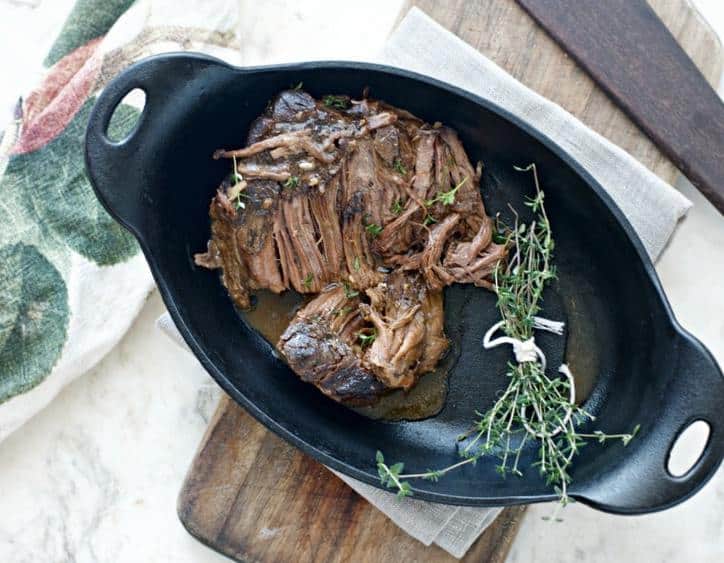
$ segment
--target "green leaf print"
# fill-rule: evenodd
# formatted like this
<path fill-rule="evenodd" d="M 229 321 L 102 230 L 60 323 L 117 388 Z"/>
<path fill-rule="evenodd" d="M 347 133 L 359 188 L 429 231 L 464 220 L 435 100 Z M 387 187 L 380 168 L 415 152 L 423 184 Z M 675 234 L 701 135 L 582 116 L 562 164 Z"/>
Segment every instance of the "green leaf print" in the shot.
<path fill-rule="evenodd" d="M 115 264 L 133 256 L 139 251 L 135 240 L 110 217 L 97 200 L 85 173 L 83 154 L 85 128 L 94 99 L 89 99 L 78 112 L 60 135 L 38 150 L 25 154 L 16 155 L 11 158 L 0 186 L 0 193 L 13 194 L 14 205 L 21 206 L 23 220 L 40 227 L 39 241 L 34 241 L 44 252 L 46 246 L 68 246 L 88 259 L 102 266 Z M 130 106 L 122 105 L 116 111 L 110 133 L 115 129 L 125 131 L 137 119 L 139 112 Z M 11 214 L 17 217 L 22 214 L 11 210 Z"/>
<path fill-rule="evenodd" d="M 134 0 L 78 0 L 66 20 L 59 36 L 54 43 L 44 62 L 47 67 L 54 64 L 64 56 L 95 38 L 105 34 L 121 15 L 133 4 Z"/>
<path fill-rule="evenodd" d="M 65 342 L 69 317 L 67 291 L 66 286 L 59 272 L 35 247 L 24 243 L 17 243 L 0 247 L 0 329 L 0 403 L 39 384 L 49 373 L 60 356 Z"/>

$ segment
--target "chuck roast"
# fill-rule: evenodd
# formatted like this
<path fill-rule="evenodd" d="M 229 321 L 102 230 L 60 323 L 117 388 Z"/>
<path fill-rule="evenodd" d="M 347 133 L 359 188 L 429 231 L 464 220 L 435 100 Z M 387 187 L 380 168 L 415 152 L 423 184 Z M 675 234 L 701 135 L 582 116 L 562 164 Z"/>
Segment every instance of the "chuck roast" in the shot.
<path fill-rule="evenodd" d="M 430 126 L 409 113 L 372 99 L 352 100 L 342 96 L 325 96 L 321 101 L 298 89 L 280 93 L 251 127 L 245 148 L 215 151 L 214 158 L 233 159 L 233 174 L 221 184 L 210 206 L 212 236 L 206 252 L 195 256 L 198 266 L 222 269 L 222 280 L 235 304 L 242 309 L 250 307 L 250 293 L 260 288 L 279 293 L 288 289 L 319 295 L 298 313 L 278 344 L 295 373 L 334 399 L 349 404 L 369 404 L 389 389 L 410 389 L 422 374 L 432 370 L 447 347 L 442 324 L 442 288 L 453 283 L 469 283 L 489 288 L 495 267 L 506 254 L 506 247 L 493 242 L 493 222 L 486 214 L 480 191 L 480 169 L 473 168 L 455 131 L 438 124 Z"/>
<path fill-rule="evenodd" d="M 383 394 L 394 389 L 410 389 L 423 373 L 431 371 L 448 346 L 443 330 L 443 309 L 441 292 L 429 291 L 419 274 L 396 271 L 384 277 L 383 281 L 359 294 L 348 286 L 337 284 L 330 285 L 298 312 L 276 345 L 302 380 L 313 384 L 326 395 L 345 404 L 358 406 L 372 404 Z"/>

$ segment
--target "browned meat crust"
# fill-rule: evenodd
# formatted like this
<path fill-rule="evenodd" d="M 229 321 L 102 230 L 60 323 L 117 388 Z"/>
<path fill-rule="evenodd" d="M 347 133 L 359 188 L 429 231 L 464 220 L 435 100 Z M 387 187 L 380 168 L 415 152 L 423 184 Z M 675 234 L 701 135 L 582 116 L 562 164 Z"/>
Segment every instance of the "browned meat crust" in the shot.
<path fill-rule="evenodd" d="M 313 384 L 326 395 L 340 402 L 359 406 L 374 403 L 385 390 L 383 383 L 375 377 L 373 373 L 362 365 L 361 359 L 355 350 L 355 327 L 360 326 L 362 321 L 358 311 L 359 299 L 348 299 L 340 284 L 326 289 L 297 314 L 281 337 L 278 346 L 292 368 L 302 380 Z"/>
<path fill-rule="evenodd" d="M 469 283 L 490 288 L 493 271 L 506 254 L 506 247 L 493 243 L 493 223 L 486 214 L 480 191 L 480 173 L 473 168 L 456 133 L 448 127 L 428 125 L 407 112 L 375 100 L 334 97 L 326 104 L 299 90 L 283 91 L 251 126 L 245 148 L 215 151 L 214 158 L 233 158 L 234 175 L 223 183 L 211 203 L 212 236 L 207 251 L 194 257 L 199 266 L 222 269 L 222 279 L 236 305 L 249 308 L 251 290 L 268 289 L 278 293 L 288 289 L 319 295 L 298 313 L 278 344 L 294 371 L 333 399 L 350 404 L 367 404 L 389 389 L 411 389 L 421 374 L 433 369 L 448 345 L 443 332 L 442 288 L 453 283 Z M 358 339 L 359 332 L 369 337 L 365 347 Z"/>
<path fill-rule="evenodd" d="M 448 344 L 443 332 L 443 312 L 441 292 L 430 292 L 418 274 L 398 271 L 388 275 L 382 282 L 366 290 L 364 296 L 350 294 L 350 290 L 339 284 L 330 285 L 298 312 L 276 345 L 302 380 L 313 384 L 329 397 L 349 405 L 373 404 L 382 394 L 398 388 L 409 390 L 423 373 L 431 371 L 447 348 Z M 370 303 L 363 302 L 362 297 Z"/>

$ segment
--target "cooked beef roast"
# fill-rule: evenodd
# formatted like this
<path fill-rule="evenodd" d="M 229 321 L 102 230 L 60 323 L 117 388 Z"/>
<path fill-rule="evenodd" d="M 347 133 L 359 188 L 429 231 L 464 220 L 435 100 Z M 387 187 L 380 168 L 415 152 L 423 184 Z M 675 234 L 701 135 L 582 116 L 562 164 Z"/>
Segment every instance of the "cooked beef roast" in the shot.
<path fill-rule="evenodd" d="M 278 346 L 292 368 L 302 380 L 314 384 L 325 394 L 338 401 L 353 405 L 372 404 L 385 390 L 384 384 L 362 364 L 361 351 L 358 335 L 364 323 L 359 310 L 360 301 L 356 297 L 348 298 L 341 283 L 329 286 L 297 314 L 281 337 Z"/>
<path fill-rule="evenodd" d="M 506 247 L 493 243 L 493 222 L 487 217 L 480 193 L 480 168 L 473 168 L 455 131 L 437 124 L 430 126 L 409 113 L 372 99 L 353 100 L 342 96 L 327 96 L 320 102 L 301 90 L 288 90 L 278 95 L 259 118 L 252 123 L 245 148 L 216 151 L 214 158 L 233 158 L 233 173 L 219 188 L 210 208 L 212 236 L 206 253 L 195 255 L 197 265 L 222 269 L 222 280 L 236 305 L 243 309 L 250 307 L 250 292 L 259 288 L 278 293 L 288 289 L 319 295 L 300 310 L 277 344 L 294 371 L 305 381 L 315 384 L 323 393 L 344 404 L 369 404 L 391 389 L 410 389 L 422 374 L 432 370 L 448 346 L 443 331 L 443 287 L 458 282 L 491 287 L 491 276 L 498 262 L 506 256 Z"/>
<path fill-rule="evenodd" d="M 419 274 L 395 271 L 383 277 L 383 281 L 361 293 L 351 289 L 349 285 L 338 283 L 330 285 L 298 312 L 279 340 L 278 347 L 294 370 L 303 380 L 314 384 L 325 394 L 338 401 L 357 406 L 374 403 L 384 392 L 398 388 L 409 390 L 422 374 L 432 370 L 448 344 L 443 332 L 443 309 L 441 292 L 429 290 Z"/>

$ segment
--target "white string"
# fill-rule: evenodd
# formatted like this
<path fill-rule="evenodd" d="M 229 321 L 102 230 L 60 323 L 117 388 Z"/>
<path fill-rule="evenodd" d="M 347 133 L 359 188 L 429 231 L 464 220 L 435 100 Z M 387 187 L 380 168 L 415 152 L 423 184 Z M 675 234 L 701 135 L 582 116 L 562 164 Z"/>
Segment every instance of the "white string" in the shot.
<path fill-rule="evenodd" d="M 534 316 L 533 328 L 543 330 L 554 333 L 558 335 L 562 335 L 565 327 L 565 323 L 558 321 L 554 321 L 540 317 Z"/>
<path fill-rule="evenodd" d="M 493 325 L 485 334 L 483 340 L 484 349 L 491 349 L 504 344 L 510 344 L 513 348 L 514 355 L 518 363 L 532 362 L 539 361 L 544 372 L 547 366 L 546 356 L 540 348 L 536 345 L 534 335 L 524 341 L 505 335 L 493 339 L 493 335 L 504 326 L 505 322 L 501 320 Z M 551 432 L 535 432 L 526 421 L 525 411 L 526 407 L 521 408 L 521 417 L 524 426 L 528 432 L 540 438 L 551 437 L 555 436 L 564 430 L 572 415 L 575 398 L 575 381 L 569 368 L 565 363 L 560 365 L 558 371 L 569 380 L 569 404 L 561 424 Z M 551 320 L 540 317 L 533 317 L 533 328 L 553 333 L 559 335 L 563 334 L 565 323 Z"/>
<path fill-rule="evenodd" d="M 524 341 L 508 336 L 501 336 L 492 340 L 492 335 L 505 325 L 505 321 L 500 321 L 492 326 L 486 333 L 483 340 L 483 345 L 485 349 L 491 349 L 500 345 L 507 344 L 512 345 L 515 356 L 518 363 L 531 362 L 538 360 L 540 361 L 544 370 L 546 365 L 546 358 L 543 352 L 535 343 L 534 337 Z"/>

